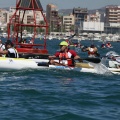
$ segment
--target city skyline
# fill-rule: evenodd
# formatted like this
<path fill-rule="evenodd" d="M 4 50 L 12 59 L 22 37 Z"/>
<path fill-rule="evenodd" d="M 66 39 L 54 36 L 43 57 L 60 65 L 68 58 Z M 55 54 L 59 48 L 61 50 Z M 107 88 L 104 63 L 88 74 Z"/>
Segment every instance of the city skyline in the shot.
<path fill-rule="evenodd" d="M 91 9 L 95 9 L 99 8 L 98 9 L 105 6 L 110 5 L 118 5 L 119 7 L 120 3 L 120 0 L 83 0 L 85 1 L 81 0 L 77 1 L 79 0 L 64 0 L 64 4 L 62 0 L 40 0 L 40 1 L 42 5 L 44 10 L 46 10 L 46 5 L 52 3 L 50 4 L 54 4 L 58 6 L 58 9 L 71 9 L 75 7 L 78 7 Z M 8 7 L 13 6 L 11 7 L 15 6 L 16 2 L 16 0 L 9 0 L 9 1 L 6 5 L 6 1 L 4 0 L 0 0 L 0 8 Z M 69 5 L 67 5 L 68 3 L 69 1 Z"/>

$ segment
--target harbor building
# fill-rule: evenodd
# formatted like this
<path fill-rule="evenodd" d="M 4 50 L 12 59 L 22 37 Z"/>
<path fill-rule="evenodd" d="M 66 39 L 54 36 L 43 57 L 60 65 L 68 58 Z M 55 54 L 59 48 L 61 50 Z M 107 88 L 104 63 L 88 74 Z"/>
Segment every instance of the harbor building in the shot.
<path fill-rule="evenodd" d="M 70 15 L 63 16 L 63 24 L 65 32 L 70 32 L 74 31 L 74 17 L 71 13 Z"/>
<path fill-rule="evenodd" d="M 92 14 L 88 14 L 87 17 L 87 22 L 91 21 L 92 22 L 100 22 L 101 20 L 101 15 L 97 9 L 96 12 L 97 13 Z"/>
<path fill-rule="evenodd" d="M 120 6 L 108 6 L 107 5 L 106 10 L 105 14 L 106 12 L 105 23 L 105 32 L 108 33 L 119 33 L 120 31 Z"/>
<path fill-rule="evenodd" d="M 6 29 L 7 25 L 7 17 L 8 11 L 4 9 L 0 9 L 0 31 L 4 31 Z"/>
<path fill-rule="evenodd" d="M 106 8 L 106 23 L 120 23 L 120 6 L 109 6 L 107 7 Z"/>
<path fill-rule="evenodd" d="M 88 9 L 87 8 L 83 8 L 77 7 L 79 8 L 73 8 L 73 14 L 75 18 L 75 28 L 74 29 L 76 33 L 79 33 L 79 30 L 82 30 L 84 20 L 85 21 L 87 21 Z"/>
<path fill-rule="evenodd" d="M 101 13 L 100 15 L 99 11 L 97 11 L 93 14 L 88 14 L 87 17 L 87 21 L 84 21 L 83 24 L 83 32 L 85 32 L 96 33 L 94 32 L 100 33 L 104 31 L 104 22 L 101 22 Z"/>
<path fill-rule="evenodd" d="M 23 22 L 26 24 L 33 24 L 33 11 L 27 11 L 24 17 L 24 21 Z M 43 21 L 43 17 L 41 13 L 38 11 L 36 11 L 36 21 L 38 25 L 41 21 Z M 9 22 L 12 16 L 15 11 L 15 9 L 11 8 L 10 8 L 7 19 L 7 24 Z M 22 22 L 22 19 L 23 13 L 22 15 L 23 11 L 19 11 L 21 12 L 20 16 L 21 14 L 20 18 Z M 45 13 L 44 14 L 45 16 Z"/>
<path fill-rule="evenodd" d="M 46 10 L 46 18 L 48 22 L 49 26 L 49 32 L 51 32 L 58 31 L 56 32 L 60 31 L 61 27 L 60 28 L 62 21 L 61 23 L 61 18 L 58 14 L 58 10 L 57 6 L 52 4 L 48 4 Z"/>

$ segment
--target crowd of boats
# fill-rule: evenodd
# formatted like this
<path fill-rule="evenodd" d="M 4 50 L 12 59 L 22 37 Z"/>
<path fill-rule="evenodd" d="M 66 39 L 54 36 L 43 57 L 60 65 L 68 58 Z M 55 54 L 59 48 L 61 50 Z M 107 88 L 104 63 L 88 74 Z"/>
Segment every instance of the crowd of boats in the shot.
<path fill-rule="evenodd" d="M 80 33 L 80 34 L 74 37 L 73 39 L 80 40 L 92 40 L 90 39 L 94 40 L 107 41 L 120 41 L 120 34 L 110 34 L 100 33 L 102 34 L 98 33 Z M 47 38 L 50 40 L 58 39 L 59 40 L 64 39 L 65 40 L 72 35 L 70 33 L 68 34 L 69 33 L 64 34 L 66 33 L 59 34 L 61 33 L 51 33 Z"/>
<path fill-rule="evenodd" d="M 120 39 L 120 34 L 112 34 L 100 33 L 102 34 L 98 33 L 87 33 L 83 32 L 85 33 L 81 33 L 78 35 L 74 36 L 74 38 L 72 39 L 79 40 L 92 40 L 107 41 L 118 41 L 119 43 Z M 49 40 L 57 40 L 55 39 L 60 40 L 65 40 L 70 37 L 73 33 L 72 34 L 70 33 L 61 33 L 57 32 L 53 33 L 51 31 L 50 35 L 47 35 L 46 38 Z M 27 33 L 23 33 L 22 38 L 28 38 L 28 37 L 32 38 L 34 34 L 33 33 L 25 32 Z M 41 34 L 36 34 L 35 38 L 41 39 L 41 40 L 45 38 L 45 36 L 43 33 L 39 33 Z M 5 33 L 1 33 L 0 36 L 1 37 L 5 38 L 9 35 L 8 34 L 4 32 Z M 19 33 L 18 36 L 19 37 L 22 35 Z M 13 36 L 11 35 L 10 35 L 11 37 Z"/>

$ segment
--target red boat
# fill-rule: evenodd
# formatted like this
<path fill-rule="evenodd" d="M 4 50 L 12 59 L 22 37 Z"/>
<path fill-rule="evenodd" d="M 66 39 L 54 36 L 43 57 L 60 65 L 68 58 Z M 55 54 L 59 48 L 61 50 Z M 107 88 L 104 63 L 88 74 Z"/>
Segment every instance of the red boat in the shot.
<path fill-rule="evenodd" d="M 10 35 L 12 34 L 12 42 L 14 43 L 15 47 L 17 50 L 21 58 L 27 55 L 30 56 L 42 56 L 47 56 L 48 54 L 48 50 L 46 48 L 46 37 L 48 33 L 48 24 L 46 19 L 43 13 L 43 9 L 41 4 L 39 0 L 16 0 L 16 5 L 15 12 L 12 16 L 8 24 L 8 39 L 10 39 Z M 23 30 L 26 28 L 32 28 L 33 30 L 33 36 L 31 40 L 32 41 L 32 45 L 31 43 L 24 44 L 19 42 L 23 40 Z M 35 37 L 37 33 L 37 29 L 39 28 L 43 28 L 45 32 L 44 35 L 44 42 L 41 44 L 36 43 L 35 41 Z M 31 23 L 27 24 L 24 23 L 25 18 L 25 14 L 30 11 L 33 13 L 33 18 L 31 19 Z M 43 22 L 38 24 L 36 18 L 38 14 L 36 13 L 40 12 L 43 18 Z M 13 29 L 13 31 L 10 30 Z M 13 34 L 11 33 L 12 31 L 13 33 Z M 19 35 L 20 33 L 20 37 Z"/>

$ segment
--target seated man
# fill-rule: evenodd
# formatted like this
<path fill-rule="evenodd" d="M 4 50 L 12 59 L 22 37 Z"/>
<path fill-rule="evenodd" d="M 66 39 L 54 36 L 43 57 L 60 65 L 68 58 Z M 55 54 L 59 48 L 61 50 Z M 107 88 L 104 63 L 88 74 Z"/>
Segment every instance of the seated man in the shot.
<path fill-rule="evenodd" d="M 89 46 L 91 47 L 86 47 L 84 48 L 83 46 L 82 51 L 85 52 L 87 51 L 88 52 L 88 56 L 91 57 L 99 57 L 100 55 L 99 56 L 98 51 L 97 47 L 96 47 L 93 45 Z"/>
<path fill-rule="evenodd" d="M 6 40 L 8 41 L 5 43 L 6 50 L 2 51 L 0 49 L 0 54 L 5 54 L 7 58 L 8 57 L 13 58 L 18 58 L 18 54 L 17 50 L 12 46 L 14 46 L 12 42 L 10 40 Z"/>
<path fill-rule="evenodd" d="M 81 61 L 80 58 L 74 50 L 70 50 L 68 47 L 68 43 L 66 41 L 62 41 L 60 44 L 60 51 L 56 52 L 55 55 L 51 56 L 49 56 L 50 62 L 50 64 L 55 65 L 71 66 L 74 66 L 74 60 L 79 60 L 81 63 L 82 59 Z M 58 58 L 59 60 L 59 62 L 57 62 L 53 59 Z"/>

